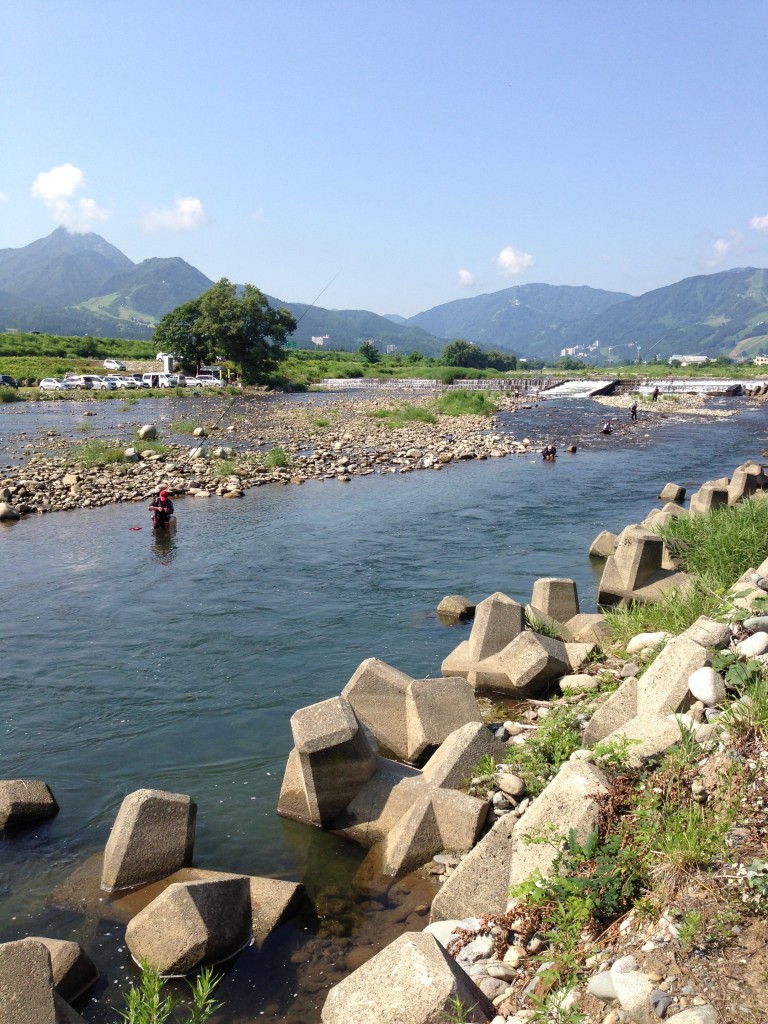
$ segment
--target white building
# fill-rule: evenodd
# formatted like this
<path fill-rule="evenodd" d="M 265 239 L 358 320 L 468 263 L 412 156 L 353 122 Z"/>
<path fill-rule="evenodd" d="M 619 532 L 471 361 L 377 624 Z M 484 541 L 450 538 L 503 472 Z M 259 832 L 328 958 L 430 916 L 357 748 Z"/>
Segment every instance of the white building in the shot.
<path fill-rule="evenodd" d="M 679 362 L 682 367 L 693 365 L 702 365 L 707 363 L 710 361 L 708 357 L 701 355 L 681 355 L 677 354 L 669 357 L 668 361 L 670 365 L 675 361 Z"/>

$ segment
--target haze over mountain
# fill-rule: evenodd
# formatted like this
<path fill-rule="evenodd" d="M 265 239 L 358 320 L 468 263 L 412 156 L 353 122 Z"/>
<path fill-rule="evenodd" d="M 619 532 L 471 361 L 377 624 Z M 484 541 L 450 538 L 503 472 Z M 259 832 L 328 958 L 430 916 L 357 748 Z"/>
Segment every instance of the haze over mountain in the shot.
<path fill-rule="evenodd" d="M 484 348 L 513 352 L 520 356 L 550 359 L 566 348 L 586 353 L 590 362 L 623 362 L 643 358 L 676 354 L 752 354 L 768 345 L 768 270 L 743 268 L 686 279 L 638 297 L 586 287 L 527 284 L 443 304 L 406 319 L 395 314 L 385 317 L 363 310 L 330 310 L 268 296 L 272 304 L 290 309 L 299 325 L 291 340 L 300 347 L 313 347 L 312 338 L 327 336 L 326 347 L 352 349 L 371 338 L 379 347 L 437 355 L 448 341 L 461 337 Z M 0 329 L 94 336 L 151 337 L 155 323 L 167 312 L 211 287 L 214 282 L 180 258 L 150 258 L 136 264 L 96 233 L 72 234 L 62 228 L 20 249 L 0 249 Z"/>

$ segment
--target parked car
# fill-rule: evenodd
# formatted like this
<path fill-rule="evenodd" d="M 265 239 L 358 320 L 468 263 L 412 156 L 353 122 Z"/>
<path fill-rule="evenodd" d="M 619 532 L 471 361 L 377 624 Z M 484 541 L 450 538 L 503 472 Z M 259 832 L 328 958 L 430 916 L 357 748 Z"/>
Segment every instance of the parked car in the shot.
<path fill-rule="evenodd" d="M 158 352 L 156 355 L 156 361 L 161 361 L 166 358 L 171 358 L 175 359 L 176 358 L 174 353 Z"/>
<path fill-rule="evenodd" d="M 178 378 L 175 374 L 157 373 L 145 373 L 143 376 L 144 381 L 148 383 L 148 386 L 155 388 L 169 388 L 178 386 Z"/>
<path fill-rule="evenodd" d="M 116 386 L 115 382 L 99 375 L 93 374 L 83 374 L 82 377 L 86 387 L 90 386 L 93 390 L 116 390 Z"/>
<path fill-rule="evenodd" d="M 114 382 L 117 389 L 126 388 L 135 388 L 138 386 L 133 377 L 126 377 L 116 374 L 108 374 L 104 379 Z"/>
<path fill-rule="evenodd" d="M 126 368 L 125 364 L 118 360 L 109 358 L 105 359 L 103 365 L 105 369 L 114 370 L 125 370 Z"/>
<path fill-rule="evenodd" d="M 66 390 L 70 390 L 74 388 L 74 386 L 70 381 L 53 378 L 43 378 L 39 385 L 39 390 L 53 390 L 57 391 Z"/>
<path fill-rule="evenodd" d="M 0 387 L 18 388 L 18 382 L 12 377 L 8 375 L 4 374 L 0 374 Z"/>
<path fill-rule="evenodd" d="M 67 373 L 64 378 L 65 382 L 69 383 L 72 388 L 77 389 L 93 389 L 93 383 L 91 379 L 86 377 L 86 375 L 80 375 L 71 373 Z"/>
<path fill-rule="evenodd" d="M 144 380 L 144 374 L 140 373 L 135 373 L 131 375 L 139 388 L 149 388 L 150 384 Z"/>
<path fill-rule="evenodd" d="M 224 387 L 224 382 L 217 378 L 209 376 L 198 376 L 192 379 L 198 385 L 205 387 Z"/>

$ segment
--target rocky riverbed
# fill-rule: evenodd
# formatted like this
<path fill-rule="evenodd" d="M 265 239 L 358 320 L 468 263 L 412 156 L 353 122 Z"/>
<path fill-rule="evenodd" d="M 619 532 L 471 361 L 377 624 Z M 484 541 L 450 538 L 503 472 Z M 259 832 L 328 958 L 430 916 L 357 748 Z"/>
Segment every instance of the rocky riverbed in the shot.
<path fill-rule="evenodd" d="M 411 408 L 430 410 L 434 399 L 421 394 L 392 396 L 381 391 L 363 396 L 318 396 L 319 402 L 297 402 L 285 397 L 246 392 L 232 400 L 219 396 L 165 400 L 163 416 L 153 419 L 160 444 L 144 445 L 136 436 L 144 420 L 141 400 L 126 407 L 126 419 L 105 433 L 97 417 L 104 412 L 104 401 L 77 399 L 84 406 L 83 420 L 68 431 L 44 430 L 32 437 L 26 431 L 6 435 L 8 452 L 19 464 L 7 464 L 0 474 L 0 501 L 20 515 L 102 506 L 118 502 L 145 501 L 163 485 L 175 495 L 239 497 L 249 488 L 267 484 L 302 484 L 309 481 L 334 480 L 343 483 L 374 473 L 406 473 L 424 469 L 438 471 L 457 461 L 535 455 L 552 440 L 560 450 L 595 444 L 600 436 L 598 422 L 547 423 L 548 413 L 531 417 L 532 402 L 502 394 L 496 398 L 498 410 L 494 416 L 437 416 L 433 423 L 414 420 L 391 426 L 386 414 L 406 401 Z M 613 442 L 635 443 L 677 412 L 719 417 L 733 414 L 731 410 L 710 408 L 701 397 L 683 396 L 674 403 L 645 403 L 635 424 L 626 417 L 614 422 Z M 107 459 L 86 451 L 91 438 L 114 450 Z M 632 399 L 622 395 L 598 400 L 602 404 L 624 409 Z M 195 440 L 184 437 L 196 425 L 205 435 Z M 3 516 L 16 518 L 7 508 Z"/>

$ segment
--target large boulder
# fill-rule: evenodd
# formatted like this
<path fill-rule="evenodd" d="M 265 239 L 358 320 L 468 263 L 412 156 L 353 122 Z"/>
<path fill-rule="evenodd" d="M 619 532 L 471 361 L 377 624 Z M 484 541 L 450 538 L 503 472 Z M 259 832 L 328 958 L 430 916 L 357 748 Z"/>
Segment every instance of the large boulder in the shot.
<path fill-rule="evenodd" d="M 491 1021 L 495 1014 L 494 1006 L 433 936 L 427 933 L 405 933 L 330 990 L 321 1013 L 322 1024 L 442 1024 L 449 1019 L 453 1001 L 457 998 L 471 1011 L 472 1019 L 478 1023 Z"/>
<path fill-rule="evenodd" d="M 19 520 L 21 517 L 20 512 L 12 505 L 4 501 L 0 503 L 0 520 L 7 521 L 12 521 Z"/>
<path fill-rule="evenodd" d="M 152 424 L 145 424 L 140 427 L 137 432 L 138 437 L 143 440 L 153 440 L 157 438 L 157 428 Z"/>
<path fill-rule="evenodd" d="M 207 964 L 230 958 L 251 941 L 252 918 L 249 879 L 244 876 L 231 876 L 205 881 L 172 884 L 130 922 L 126 930 L 126 943 L 135 960 L 145 962 L 164 975 L 185 975 Z"/>
<path fill-rule="evenodd" d="M 12 828 L 32 825 L 56 815 L 59 807 L 50 789 L 46 783 L 36 780 L 0 780 L 0 832 Z"/>
<path fill-rule="evenodd" d="M 150 789 L 140 789 L 130 794 L 123 800 L 105 849 L 102 877 L 102 887 L 109 891 L 128 888 L 148 883 L 165 877 L 191 863 L 195 833 L 196 805 L 189 796 Z"/>

